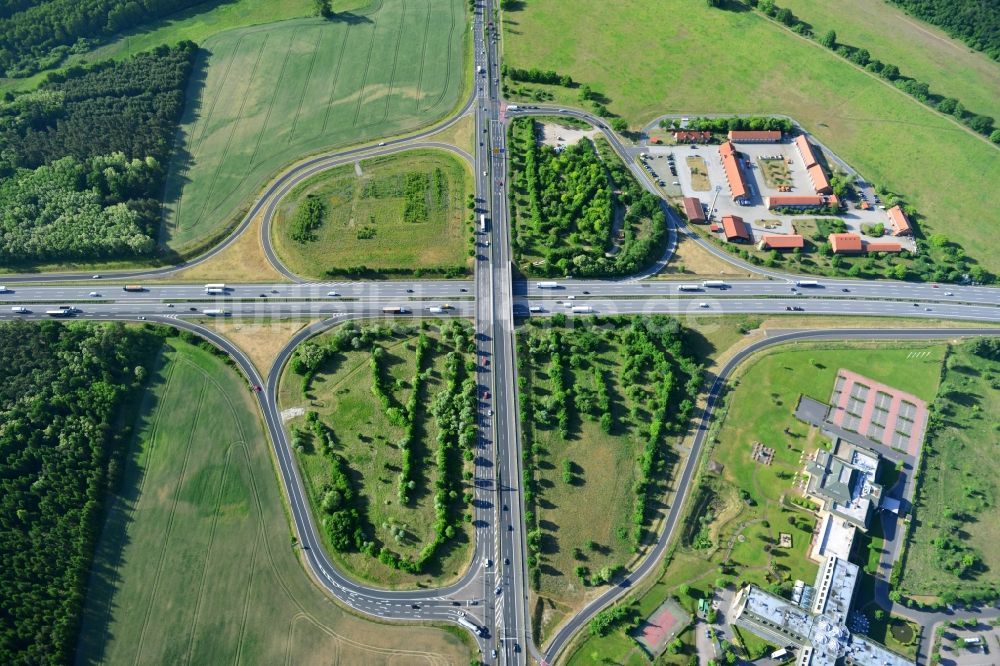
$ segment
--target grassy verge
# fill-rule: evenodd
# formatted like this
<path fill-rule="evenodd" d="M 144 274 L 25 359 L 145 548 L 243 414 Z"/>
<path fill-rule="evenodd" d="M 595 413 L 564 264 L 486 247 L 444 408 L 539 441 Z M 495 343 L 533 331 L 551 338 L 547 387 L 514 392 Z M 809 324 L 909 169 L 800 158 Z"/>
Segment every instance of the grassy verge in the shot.
<path fill-rule="evenodd" d="M 172 338 L 136 420 L 137 435 L 125 465 L 122 484 L 111 505 L 91 579 L 77 663 L 154 663 L 307 662 L 318 654 L 333 655 L 349 663 L 393 663 L 442 655 L 456 663 L 469 660 L 468 648 L 450 633 L 425 627 L 392 627 L 362 620 L 340 609 L 303 574 L 293 545 L 267 443 L 244 379 L 207 351 Z"/>
<path fill-rule="evenodd" d="M 1000 513 L 993 500 L 999 492 L 1000 464 L 992 451 L 998 431 L 995 415 L 1000 412 L 1000 361 L 973 353 L 983 343 L 970 342 L 954 347 L 948 358 L 938 394 L 933 405 L 934 414 L 931 429 L 924 449 L 923 478 L 920 483 L 901 581 L 901 590 L 905 595 L 935 596 L 945 603 L 980 597 L 993 598 L 997 593 L 996 578 L 989 573 L 1000 567 L 1000 555 L 995 546 L 1000 535 Z"/>
<path fill-rule="evenodd" d="M 653 5 L 629 0 L 608 11 L 604 3 L 588 0 L 574 3 L 524 3 L 519 11 L 505 13 L 505 59 L 511 67 L 552 69 L 602 92 L 608 108 L 636 125 L 666 113 L 785 113 L 795 118 L 868 179 L 904 194 L 923 216 L 916 222 L 926 236 L 941 232 L 959 244 L 989 272 L 1000 273 L 1000 242 L 996 234 L 984 233 L 981 220 L 991 219 L 993 209 L 981 194 L 989 183 L 1000 181 L 1000 164 L 994 148 L 915 100 L 815 44 L 803 40 L 754 13 L 723 11 L 676 0 Z M 578 90 L 550 86 L 557 103 L 579 105 Z M 636 29 L 658 25 L 656 39 L 636 39 Z M 663 22 L 664 15 L 683 16 L 683 21 Z M 760 100 L 780 100 L 763 109 Z M 627 72 L 617 64 L 628 61 Z"/>
<path fill-rule="evenodd" d="M 401 0 L 384 0 L 360 20 L 297 19 L 264 26 L 241 28 L 217 34 L 203 41 L 204 56 L 199 64 L 201 76 L 192 84 L 177 157 L 172 161 L 166 189 L 167 212 L 161 241 L 181 254 L 203 245 L 226 230 L 234 214 L 272 173 L 311 152 L 403 133 L 443 117 L 457 105 L 468 82 L 463 70 L 469 46 L 465 5 L 457 0 L 406 8 Z"/>
<path fill-rule="evenodd" d="M 402 324 L 356 328 L 348 323 L 303 345 L 282 377 L 278 403 L 288 412 L 288 422 L 307 493 L 327 548 L 336 561 L 355 577 L 387 587 L 437 586 L 462 574 L 471 552 L 471 494 L 471 445 L 475 438 L 474 424 L 454 416 L 452 405 L 474 399 L 475 389 L 470 373 L 472 334 L 470 326 L 457 321 L 446 326 L 423 325 L 420 330 Z M 357 511 L 345 539 L 339 539 L 336 526 L 342 511 Z"/>
<path fill-rule="evenodd" d="M 366 267 L 361 273 L 418 273 L 428 269 L 454 269 L 464 271 L 471 250 L 466 204 L 472 198 L 474 181 L 468 166 L 450 153 L 432 150 L 418 150 L 395 156 L 378 158 L 331 170 L 308 179 L 287 195 L 278 209 L 272 231 L 272 240 L 282 261 L 297 275 L 320 279 L 350 271 L 354 267 Z M 311 200 L 319 202 L 322 211 L 317 226 L 302 241 L 297 222 L 304 203 Z"/>

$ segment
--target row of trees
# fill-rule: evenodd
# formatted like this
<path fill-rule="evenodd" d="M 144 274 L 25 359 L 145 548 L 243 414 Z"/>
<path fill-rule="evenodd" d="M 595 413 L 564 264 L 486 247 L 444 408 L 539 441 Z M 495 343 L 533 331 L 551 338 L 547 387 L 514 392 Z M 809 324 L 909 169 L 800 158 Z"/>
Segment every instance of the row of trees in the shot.
<path fill-rule="evenodd" d="M 686 128 L 695 131 L 706 131 L 718 133 L 740 130 L 751 130 L 755 131 L 774 130 L 790 133 L 795 129 L 790 119 L 767 116 L 760 116 L 742 117 L 730 116 L 717 118 L 697 117 L 689 120 Z M 680 129 L 681 123 L 680 119 L 665 119 L 660 122 L 660 127 L 666 129 Z"/>
<path fill-rule="evenodd" d="M 430 410 L 438 429 L 436 462 L 434 539 L 425 544 L 416 558 L 400 555 L 378 540 L 350 485 L 347 461 L 335 453 L 334 430 L 309 413 L 305 419 L 332 465 L 331 482 L 321 488 L 315 500 L 324 514 L 323 524 L 336 550 L 362 552 L 391 567 L 414 574 L 423 573 L 444 544 L 456 535 L 460 513 L 455 510 L 463 502 L 472 501 L 470 496 L 460 496 L 462 457 L 471 460 L 476 437 L 475 418 L 476 387 L 464 355 L 475 349 L 467 324 L 455 321 L 442 331 L 442 341 L 449 341 L 453 348 L 446 357 L 444 376 L 446 388 L 436 396 Z M 403 459 L 399 476 L 399 495 L 404 504 L 411 502 L 409 494 L 416 486 L 412 448 L 417 441 L 420 404 L 426 398 L 422 389 L 429 377 L 430 369 L 425 367 L 428 354 L 433 350 L 434 340 L 424 332 L 418 333 L 415 345 L 416 368 L 410 396 L 402 408 L 395 405 L 381 366 L 385 351 L 378 341 L 411 336 L 417 332 L 407 325 L 360 327 L 351 322 L 341 327 L 324 343 L 308 342 L 299 345 L 289 367 L 304 378 L 312 376 L 342 352 L 371 350 L 372 391 L 387 417 L 394 425 L 404 428 L 404 434 L 398 443 Z"/>
<path fill-rule="evenodd" d="M 107 493 L 116 486 L 131 431 L 116 424 L 121 409 L 128 396 L 141 390 L 162 339 L 148 330 L 109 325 L 10 322 L 0 326 L 0 411 L 4 427 L 0 428 L 0 556 L 0 662 L 7 664 L 69 663 L 72 659 L 95 546 L 99 534 Z"/>
<path fill-rule="evenodd" d="M 521 69 L 510 67 L 505 64 L 501 66 L 501 74 L 515 81 L 553 85 L 560 85 L 566 87 L 572 86 L 574 82 L 570 76 L 566 75 L 561 75 L 554 71 L 550 70 L 540 70 L 536 68 L 528 69 Z"/>
<path fill-rule="evenodd" d="M 40 70 L 56 66 L 70 53 L 84 53 L 94 46 L 119 32 L 198 4 L 203 0 L 13 0 L 4 4 L 0 17 L 0 76 L 11 77 L 29 76 Z"/>
<path fill-rule="evenodd" d="M 817 37 L 809 26 L 796 17 L 790 9 L 778 7 L 773 0 L 749 0 L 751 4 L 770 17 L 784 24 L 797 33 L 809 38 L 818 39 L 819 43 L 859 66 L 881 77 L 919 101 L 946 114 L 952 115 L 978 133 L 987 137 L 995 143 L 1000 143 L 1000 130 L 994 127 L 994 118 L 968 111 L 958 99 L 939 96 L 931 92 L 928 84 L 902 75 L 897 66 L 872 57 L 867 49 L 855 47 L 838 42 L 837 33 L 831 29 L 821 37 Z M 1000 11 L 991 10 L 995 20 L 996 53 L 1000 53 Z M 924 3 L 914 0 L 892 0 L 900 4 L 915 5 Z"/>
<path fill-rule="evenodd" d="M 184 102 L 184 91 L 197 47 L 189 41 L 172 48 L 162 47 L 121 62 L 107 62 L 87 68 L 77 67 L 49 76 L 38 90 L 16 96 L 8 94 L 0 105 L 0 259 L 13 263 L 37 263 L 42 261 L 102 259 L 146 255 L 153 251 L 160 220 L 160 204 L 165 168 Z"/>

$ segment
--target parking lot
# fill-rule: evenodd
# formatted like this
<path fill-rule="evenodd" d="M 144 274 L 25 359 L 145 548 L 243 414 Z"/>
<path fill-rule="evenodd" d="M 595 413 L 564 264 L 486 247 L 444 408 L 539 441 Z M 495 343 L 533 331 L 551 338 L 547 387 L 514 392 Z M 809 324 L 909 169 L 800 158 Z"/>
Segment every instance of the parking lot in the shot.
<path fill-rule="evenodd" d="M 793 221 L 830 216 L 809 214 L 794 215 L 778 214 L 767 209 L 766 196 L 813 196 L 815 192 L 804 163 L 794 144 L 788 141 L 781 143 L 737 143 L 738 161 L 748 194 L 743 204 L 733 201 L 717 144 L 651 145 L 645 148 L 641 161 L 668 197 L 690 196 L 699 198 L 708 212 L 715 203 L 712 221 L 718 222 L 724 215 L 740 216 L 749 226 L 756 242 L 761 234 L 795 234 Z M 885 238 L 892 235 L 892 228 L 885 210 L 880 208 L 871 185 L 865 184 L 858 193 L 870 203 L 869 210 L 862 210 L 859 201 L 845 201 L 843 211 L 838 217 L 845 223 L 848 231 L 860 234 L 866 240 L 879 240 L 862 233 L 862 226 L 883 224 L 886 230 Z M 701 157 L 707 168 L 708 189 L 696 187 L 695 182 L 703 180 L 692 174 L 688 157 Z M 900 243 L 906 249 L 915 249 L 913 238 L 892 236 L 891 241 Z M 773 169 L 779 177 L 772 179 L 770 186 L 761 170 L 762 166 Z M 676 173 L 670 171 L 671 158 Z"/>

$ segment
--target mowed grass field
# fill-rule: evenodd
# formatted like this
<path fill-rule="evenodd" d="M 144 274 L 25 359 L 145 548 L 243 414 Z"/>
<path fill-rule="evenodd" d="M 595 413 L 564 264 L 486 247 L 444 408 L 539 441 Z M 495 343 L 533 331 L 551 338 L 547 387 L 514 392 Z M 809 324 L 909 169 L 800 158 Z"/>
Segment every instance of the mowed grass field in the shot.
<path fill-rule="evenodd" d="M 996 221 L 991 185 L 1000 181 L 1000 153 L 997 148 L 819 46 L 798 37 L 754 13 L 708 9 L 704 3 L 670 0 L 653 4 L 632 0 L 617 3 L 612 11 L 596 0 L 582 0 L 572 3 L 526 2 L 521 10 L 504 14 L 504 59 L 510 67 L 552 69 L 591 86 L 609 98 L 608 108 L 638 127 L 665 113 L 779 113 L 791 115 L 867 178 L 905 195 L 921 213 L 917 223 L 923 234 L 942 233 L 962 245 L 966 252 L 994 274 L 1000 272 L 1000 235 L 992 231 Z M 579 105 L 579 90 L 549 86 L 559 104 Z"/>
<path fill-rule="evenodd" d="M 404 434 L 404 427 L 392 424 L 372 391 L 373 379 L 369 363 L 372 356 L 371 350 L 343 352 L 326 363 L 314 377 L 307 400 L 302 396 L 301 377 L 287 369 L 279 387 L 279 405 L 283 410 L 300 407 L 316 411 L 335 434 L 338 453 L 344 460 L 363 513 L 367 537 L 405 557 L 417 558 L 424 546 L 434 539 L 437 438 L 441 431 L 431 411 L 435 398 L 447 388 L 443 375 L 447 355 L 456 349 L 434 326 L 423 331 L 432 342 L 422 366 L 428 374 L 418 400 L 416 437 L 411 449 L 415 484 L 407 506 L 399 501 L 397 479 L 404 455 L 397 443 Z M 458 578 L 468 566 L 472 546 L 471 523 L 462 522 L 454 538 L 447 540 L 425 574 L 416 576 L 387 566 L 375 557 L 359 552 L 334 552 L 325 529 L 320 531 L 328 553 L 351 576 L 384 587 L 410 587 L 436 585 Z M 401 334 L 375 343 L 386 352 L 379 364 L 394 405 L 405 405 L 413 390 L 412 382 L 416 369 L 415 346 L 417 334 Z M 295 453 L 318 525 L 324 517 L 319 507 L 331 475 L 329 460 L 315 444 Z M 304 415 L 288 419 L 287 428 L 306 427 Z M 333 334 L 328 332 L 312 341 L 320 345 Z"/>
<path fill-rule="evenodd" d="M 1000 462 L 994 453 L 998 439 L 997 416 L 1000 412 L 1000 390 L 996 381 L 1000 374 L 1000 362 L 987 360 L 971 353 L 967 345 L 957 345 L 949 357 L 939 398 L 942 427 L 925 446 L 924 472 L 916 513 L 918 519 L 912 529 L 901 586 L 904 593 L 911 596 L 938 595 L 981 590 L 995 584 L 1000 566 L 1000 552 L 996 547 L 1000 534 L 1000 514 L 995 499 L 1000 491 Z M 962 577 L 944 570 L 938 560 L 940 553 L 932 542 L 940 536 L 950 536 L 973 548 L 982 559 L 982 567 L 972 576 Z"/>
<path fill-rule="evenodd" d="M 162 242 L 175 252 L 192 252 L 222 234 L 267 181 L 284 166 L 314 152 L 406 132 L 445 116 L 458 105 L 470 75 L 465 71 L 469 43 L 464 4 L 458 0 L 424 3 L 384 0 L 366 12 L 343 20 L 299 19 L 228 31 L 206 38 L 189 93 L 177 154 L 171 163 L 165 193 L 166 208 Z"/>
<path fill-rule="evenodd" d="M 76 663 L 145 664 L 187 663 L 308 664 L 346 663 L 383 664 L 414 663 L 421 664 L 468 663 L 468 650 L 452 633 L 426 627 L 392 627 L 368 622 L 340 609 L 310 581 L 291 544 L 283 499 L 257 412 L 244 379 L 209 352 L 171 338 L 136 421 L 137 436 L 125 467 L 123 489 L 112 500 L 91 580 Z"/>
<path fill-rule="evenodd" d="M 354 165 L 339 167 L 313 177 L 297 187 L 282 201 L 271 229 L 272 241 L 280 259 L 297 275 L 322 279 L 327 269 L 362 265 L 379 270 L 411 271 L 415 269 L 458 267 L 466 265 L 469 233 L 462 221 L 468 214 L 465 204 L 468 196 L 472 194 L 474 181 L 469 166 L 450 153 L 439 150 L 417 150 L 399 155 L 363 161 L 358 165 L 362 174 L 358 175 Z M 318 196 L 327 206 L 325 222 L 315 232 L 315 240 L 299 242 L 291 238 L 291 221 L 302 202 L 310 195 Z M 426 221 L 412 222 L 404 220 L 405 182 L 408 175 L 418 175 L 426 179 L 423 197 L 427 212 Z"/>
<path fill-rule="evenodd" d="M 836 31 L 839 43 L 867 49 L 875 59 L 898 66 L 902 74 L 929 84 L 932 92 L 959 99 L 969 111 L 1000 118 L 1000 64 L 949 36 L 938 28 L 910 16 L 890 3 L 879 0 L 840 0 L 835 5 L 814 0 L 786 0 L 779 5 L 791 9 L 796 16 L 812 25 L 814 33 L 822 35 L 831 29 Z"/>

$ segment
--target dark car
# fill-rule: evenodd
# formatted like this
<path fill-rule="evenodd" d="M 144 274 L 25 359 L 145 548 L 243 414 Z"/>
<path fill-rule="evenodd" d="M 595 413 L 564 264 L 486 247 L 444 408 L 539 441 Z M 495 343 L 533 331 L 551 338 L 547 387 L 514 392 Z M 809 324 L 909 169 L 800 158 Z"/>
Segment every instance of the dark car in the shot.
<path fill-rule="evenodd" d="M 189 311 L 197 311 L 197 308 L 195 307 L 191 307 L 190 306 Z"/>
<path fill-rule="evenodd" d="M 408 288 L 407 290 L 406 288 L 406 293 L 414 293 L 414 290 L 410 288 Z"/>

